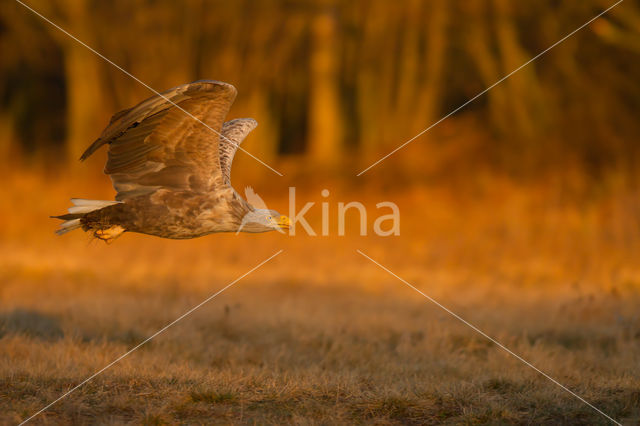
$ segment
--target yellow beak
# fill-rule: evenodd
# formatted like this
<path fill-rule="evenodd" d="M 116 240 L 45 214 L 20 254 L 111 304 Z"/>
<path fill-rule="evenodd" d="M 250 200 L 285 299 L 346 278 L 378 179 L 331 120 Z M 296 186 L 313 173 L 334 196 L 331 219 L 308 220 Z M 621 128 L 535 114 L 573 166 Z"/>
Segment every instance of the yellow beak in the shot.
<path fill-rule="evenodd" d="M 289 229 L 291 225 L 290 219 L 286 216 L 283 215 L 279 217 L 277 221 L 277 225 L 282 229 Z"/>

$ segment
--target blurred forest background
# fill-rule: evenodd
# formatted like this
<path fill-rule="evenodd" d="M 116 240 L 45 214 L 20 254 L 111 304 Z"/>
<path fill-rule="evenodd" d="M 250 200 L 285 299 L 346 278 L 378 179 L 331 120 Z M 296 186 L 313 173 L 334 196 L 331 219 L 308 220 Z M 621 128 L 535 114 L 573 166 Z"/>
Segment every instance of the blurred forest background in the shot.
<path fill-rule="evenodd" d="M 422 1 L 233 1 L 136 1 L 51 0 L 27 2 L 31 6 L 158 91 L 202 78 L 232 82 L 240 92 L 231 115 L 256 117 L 261 126 L 246 143 L 248 150 L 270 164 L 293 157 L 297 166 L 347 167 L 357 172 L 472 97 L 612 4 L 610 0 L 517 2 L 508 0 Z M 388 167 L 416 172 L 451 171 L 454 164 L 467 170 L 477 163 L 515 176 L 535 177 L 545 172 L 576 168 L 595 178 L 608 171 L 632 175 L 640 154 L 640 5 L 636 0 L 628 0 L 416 141 L 400 159 L 389 160 Z M 16 157 L 32 164 L 52 163 L 52 157 L 66 165 L 76 165 L 80 153 L 96 138 L 112 114 L 152 95 L 148 90 L 14 1 L 0 4 L 0 160 L 15 164 Z"/>

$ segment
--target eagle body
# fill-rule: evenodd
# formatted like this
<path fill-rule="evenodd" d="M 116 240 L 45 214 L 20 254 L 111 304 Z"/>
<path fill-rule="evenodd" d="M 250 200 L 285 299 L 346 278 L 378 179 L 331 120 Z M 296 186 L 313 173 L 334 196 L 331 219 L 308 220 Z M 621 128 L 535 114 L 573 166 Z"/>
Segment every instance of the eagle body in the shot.
<path fill-rule="evenodd" d="M 185 239 L 194 238 L 218 232 L 236 232 L 246 214 L 251 211 L 251 206 L 233 191 L 225 191 L 224 193 L 204 194 L 187 191 L 174 192 L 166 190 L 160 190 L 152 194 L 140 196 L 126 203 L 118 203 L 88 213 L 81 218 L 80 222 L 83 228 L 104 230 L 119 226 L 130 232 L 141 233 L 171 239 Z"/>
<path fill-rule="evenodd" d="M 272 210 L 253 206 L 243 199 L 232 187 L 230 178 L 232 161 L 241 142 L 258 125 L 254 119 L 246 118 L 224 121 L 237 93 L 235 88 L 227 83 L 210 80 L 203 80 L 177 87 L 147 99 L 132 108 L 116 113 L 100 136 L 81 156 L 82 161 L 104 145 L 108 145 L 108 157 L 104 172 L 109 175 L 117 192 L 115 201 L 72 199 L 73 205 L 67 214 L 54 217 L 64 220 L 58 234 L 81 228 L 108 242 L 125 232 L 136 232 L 165 238 L 180 239 L 194 238 L 217 232 L 263 232 L 289 228 L 289 219 Z"/>

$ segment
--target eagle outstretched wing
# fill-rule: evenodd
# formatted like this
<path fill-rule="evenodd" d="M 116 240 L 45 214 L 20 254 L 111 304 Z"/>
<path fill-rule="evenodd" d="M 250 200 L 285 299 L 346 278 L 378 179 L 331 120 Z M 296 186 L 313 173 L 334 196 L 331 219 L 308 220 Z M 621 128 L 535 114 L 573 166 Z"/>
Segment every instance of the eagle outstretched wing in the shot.
<path fill-rule="evenodd" d="M 219 150 L 220 164 L 222 171 L 223 177 L 226 183 L 230 185 L 230 178 L 232 163 L 236 152 L 239 146 L 248 134 L 259 125 L 257 121 L 251 118 L 239 118 L 224 123 L 222 129 L 222 134 L 225 138 L 220 138 Z"/>
<path fill-rule="evenodd" d="M 223 173 L 219 148 L 224 120 L 237 94 L 235 87 L 224 82 L 204 80 L 172 88 L 158 96 L 151 97 L 130 109 L 115 114 L 100 136 L 82 155 L 81 160 L 85 159 L 104 144 L 109 144 L 108 158 L 104 172 L 110 175 L 117 193 L 116 200 L 120 201 L 156 191 L 161 188 L 202 192 L 208 191 L 228 180 Z"/>

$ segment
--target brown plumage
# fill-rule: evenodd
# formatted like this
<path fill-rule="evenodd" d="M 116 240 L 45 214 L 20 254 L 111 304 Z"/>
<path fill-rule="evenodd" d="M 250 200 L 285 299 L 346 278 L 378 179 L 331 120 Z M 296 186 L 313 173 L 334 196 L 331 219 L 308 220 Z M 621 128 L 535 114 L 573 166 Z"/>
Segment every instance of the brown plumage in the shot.
<path fill-rule="evenodd" d="M 57 233 L 62 234 L 81 227 L 98 238 L 109 241 L 127 231 L 178 239 L 192 238 L 216 232 L 262 232 L 289 227 L 289 219 L 274 211 L 254 208 L 232 188 L 230 179 L 231 165 L 238 146 L 258 123 L 252 119 L 236 119 L 225 123 L 224 120 L 237 94 L 233 86 L 224 82 L 203 80 L 173 88 L 158 96 L 150 97 L 132 108 L 116 113 L 100 136 L 80 157 L 83 161 L 103 145 L 108 145 L 108 158 L 104 172 L 110 176 L 117 192 L 116 201 L 105 201 L 72 199 L 74 206 L 69 209 L 69 214 L 55 217 L 66 220 Z"/>

